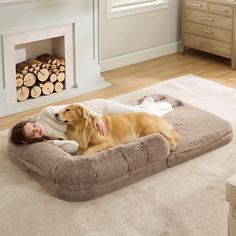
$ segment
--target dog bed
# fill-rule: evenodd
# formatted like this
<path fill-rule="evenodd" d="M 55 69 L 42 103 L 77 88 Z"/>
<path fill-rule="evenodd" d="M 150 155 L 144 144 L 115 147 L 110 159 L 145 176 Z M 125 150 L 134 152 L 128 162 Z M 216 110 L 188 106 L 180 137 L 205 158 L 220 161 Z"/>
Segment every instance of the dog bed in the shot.
<path fill-rule="evenodd" d="M 226 121 L 212 114 L 182 102 L 174 98 L 164 95 L 152 95 L 155 101 L 165 100 L 171 103 L 174 109 L 163 117 L 176 127 L 181 135 L 181 139 L 177 148 L 174 152 L 170 152 L 169 146 L 161 135 L 155 134 L 140 138 L 128 144 L 117 146 L 87 157 L 79 155 L 70 155 L 54 145 L 45 142 L 23 145 L 15 145 L 9 142 L 8 145 L 8 157 L 18 166 L 30 175 L 43 186 L 42 187 L 56 197 L 69 201 L 83 201 L 93 199 L 119 189 L 160 171 L 176 165 L 210 151 L 231 141 L 232 137 L 232 132 L 231 125 Z M 143 101 L 140 99 L 129 104 L 138 104 Z"/>

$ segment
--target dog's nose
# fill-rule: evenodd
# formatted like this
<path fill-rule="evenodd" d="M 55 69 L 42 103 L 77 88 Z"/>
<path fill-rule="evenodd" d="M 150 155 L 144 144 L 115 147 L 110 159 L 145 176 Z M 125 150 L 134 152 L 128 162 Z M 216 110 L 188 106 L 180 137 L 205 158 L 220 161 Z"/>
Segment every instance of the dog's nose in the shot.
<path fill-rule="evenodd" d="M 58 118 L 59 114 L 57 112 L 55 115 L 55 118 Z"/>

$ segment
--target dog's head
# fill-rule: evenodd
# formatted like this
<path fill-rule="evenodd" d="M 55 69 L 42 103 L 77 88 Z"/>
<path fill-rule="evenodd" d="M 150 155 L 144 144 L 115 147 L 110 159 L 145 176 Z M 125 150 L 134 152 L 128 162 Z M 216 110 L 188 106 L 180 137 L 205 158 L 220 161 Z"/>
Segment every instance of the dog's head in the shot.
<path fill-rule="evenodd" d="M 87 109 L 79 105 L 75 104 L 66 107 L 60 112 L 55 115 L 56 119 L 61 122 L 63 122 L 67 124 L 68 130 L 69 133 L 73 132 L 73 135 L 75 131 L 77 133 L 73 136 L 79 144 L 81 150 L 86 150 L 88 147 L 89 142 L 91 134 L 94 128 L 93 129 L 93 124 L 90 113 Z"/>
<path fill-rule="evenodd" d="M 70 125 L 83 123 L 83 125 L 85 125 L 84 123 L 89 119 L 90 115 L 89 111 L 85 108 L 81 106 L 76 104 L 71 104 L 73 105 L 69 105 L 66 107 L 60 112 L 55 115 L 55 116 L 57 120 L 65 123 L 66 124 Z"/>

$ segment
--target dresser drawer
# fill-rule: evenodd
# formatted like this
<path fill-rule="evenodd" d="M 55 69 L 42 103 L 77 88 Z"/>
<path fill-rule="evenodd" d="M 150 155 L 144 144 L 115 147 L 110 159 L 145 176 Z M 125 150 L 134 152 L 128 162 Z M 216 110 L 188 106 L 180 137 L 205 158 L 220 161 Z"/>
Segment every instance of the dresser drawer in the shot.
<path fill-rule="evenodd" d="M 186 46 L 201 50 L 211 53 L 231 58 L 231 45 L 214 40 L 198 36 L 186 33 L 184 33 L 184 40 L 185 46 Z"/>
<path fill-rule="evenodd" d="M 232 7 L 228 6 L 226 6 L 215 4 L 209 3 L 209 4 L 208 8 L 209 12 L 218 14 L 230 17 L 232 17 L 233 13 L 233 11 Z"/>
<path fill-rule="evenodd" d="M 209 26 L 221 28 L 225 29 L 232 30 L 232 18 L 227 17 L 204 12 L 196 11 L 188 9 L 185 9 L 184 13 L 184 17 L 185 21 L 189 21 L 207 25 Z"/>
<path fill-rule="evenodd" d="M 206 11 L 207 9 L 207 3 L 202 1 L 196 0 L 185 0 L 185 6 L 189 8 L 195 9 L 202 10 Z"/>
<path fill-rule="evenodd" d="M 217 40 L 222 41 L 227 43 L 231 43 L 232 41 L 232 32 L 230 31 L 212 27 L 204 25 L 191 22 L 185 22 L 184 25 L 184 32 L 185 32 L 198 35 L 199 36 L 207 37 L 208 38 Z"/>

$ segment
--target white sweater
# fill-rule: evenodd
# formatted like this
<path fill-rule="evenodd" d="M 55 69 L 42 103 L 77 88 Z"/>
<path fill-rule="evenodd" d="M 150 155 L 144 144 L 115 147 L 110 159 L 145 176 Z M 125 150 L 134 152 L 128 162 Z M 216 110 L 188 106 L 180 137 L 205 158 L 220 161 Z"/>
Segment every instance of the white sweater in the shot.
<path fill-rule="evenodd" d="M 65 151 L 69 153 L 73 153 L 77 151 L 79 146 L 77 142 L 73 140 L 68 140 L 66 136 L 66 125 L 56 120 L 55 115 L 57 113 L 64 109 L 67 105 L 61 105 L 59 106 L 49 106 L 43 109 L 39 114 L 36 119 L 37 122 L 41 125 L 45 132 L 47 136 L 51 137 L 58 138 L 58 140 L 53 140 L 54 145 L 55 145 L 61 148 Z M 86 107 L 90 112 L 93 117 L 101 115 L 90 109 L 91 108 Z M 84 106 L 83 104 L 78 103 L 79 105 Z M 64 140 L 59 140 L 62 139 Z"/>

